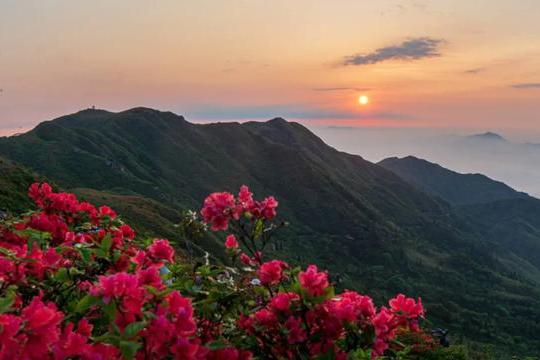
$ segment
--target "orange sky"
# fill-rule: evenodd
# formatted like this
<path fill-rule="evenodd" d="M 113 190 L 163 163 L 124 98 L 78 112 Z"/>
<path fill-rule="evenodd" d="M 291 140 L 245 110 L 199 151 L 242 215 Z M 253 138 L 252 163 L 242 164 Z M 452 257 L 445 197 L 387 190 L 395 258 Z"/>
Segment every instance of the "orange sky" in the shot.
<path fill-rule="evenodd" d="M 5 0 L 0 5 L 0 133 L 33 126 L 39 122 L 93 105 L 115 111 L 137 106 L 146 106 L 184 114 L 191 121 L 263 119 L 279 116 L 314 124 L 372 126 L 519 129 L 540 132 L 540 23 L 537 18 L 540 8 L 539 0 L 431 0 L 325 1 L 303 0 L 184 1 L 164 0 L 157 2 L 129 0 L 78 2 L 66 0 L 42 1 Z M 365 108 L 357 104 L 359 94 L 367 94 L 372 102 Z"/>

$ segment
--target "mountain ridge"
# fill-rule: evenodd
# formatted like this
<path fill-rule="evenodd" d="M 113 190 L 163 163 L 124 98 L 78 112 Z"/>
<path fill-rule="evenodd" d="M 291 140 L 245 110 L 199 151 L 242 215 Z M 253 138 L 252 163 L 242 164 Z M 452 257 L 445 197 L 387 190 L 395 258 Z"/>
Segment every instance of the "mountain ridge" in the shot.
<path fill-rule="evenodd" d="M 378 164 L 392 171 L 410 183 L 416 186 L 430 194 L 437 196 L 454 205 L 463 205 L 489 202 L 497 200 L 517 198 L 525 198 L 529 196 L 528 194 L 516 191 L 507 185 L 499 181 L 494 180 L 482 174 L 474 173 L 463 174 L 449 170 L 437 164 L 412 156 L 408 156 L 402 158 L 394 157 L 383 159 Z"/>
<path fill-rule="evenodd" d="M 540 269 L 482 234 L 477 224 L 469 222 L 446 201 L 428 195 L 389 170 L 356 156 L 341 152 L 329 146 L 303 126 L 278 118 L 265 123 L 233 123 L 193 124 L 172 113 L 143 108 L 136 108 L 116 113 L 91 110 L 43 123 L 30 132 L 14 137 L 0 138 L 0 154 L 51 178 L 66 188 L 87 188 L 124 196 L 137 195 L 162 203 L 174 209 L 198 209 L 205 195 L 213 191 L 234 191 L 245 182 L 260 196 L 275 195 L 280 202 L 280 215 L 296 225 L 283 231 L 283 245 L 273 250 L 292 263 L 314 262 L 340 275 L 339 286 L 374 292 L 377 297 L 398 291 L 427 298 L 432 319 L 479 342 L 491 342 L 502 334 L 516 334 L 517 330 L 530 335 L 540 331 L 540 313 L 534 312 L 528 318 L 521 315 L 519 306 L 502 295 L 520 290 L 528 307 L 540 306 L 534 295 L 540 293 L 533 281 L 540 278 Z M 509 318 L 498 315 L 495 305 L 481 306 L 487 296 L 516 316 Z M 540 344 L 528 343 L 519 347 L 508 340 L 504 344 L 522 351 Z M 454 297 L 456 289 L 468 293 L 467 297 Z M 476 323 L 487 323 L 481 333 L 477 331 Z M 446 310 L 453 307 L 455 315 Z"/>

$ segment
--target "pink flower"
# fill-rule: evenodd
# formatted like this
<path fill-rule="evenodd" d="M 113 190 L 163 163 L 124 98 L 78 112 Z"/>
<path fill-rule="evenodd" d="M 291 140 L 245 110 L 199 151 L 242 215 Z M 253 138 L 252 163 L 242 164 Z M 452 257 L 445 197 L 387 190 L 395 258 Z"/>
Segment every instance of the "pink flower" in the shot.
<path fill-rule="evenodd" d="M 388 340 L 392 339 L 395 335 L 395 329 L 396 327 L 395 318 L 391 311 L 384 307 L 373 317 L 372 323 L 375 330 L 376 340 L 373 346 L 373 355 L 382 355 L 388 347 Z"/>
<path fill-rule="evenodd" d="M 376 311 L 375 307 L 371 298 L 367 296 L 363 296 L 353 291 L 347 291 L 342 294 L 331 301 L 329 305 L 334 315 L 343 321 L 353 322 L 360 321 L 366 323 L 375 315 Z"/>
<path fill-rule="evenodd" d="M 249 211 L 252 207 L 254 203 L 253 199 L 253 195 L 252 193 L 246 185 L 242 185 L 239 192 L 238 196 L 238 200 L 240 204 L 244 211 Z"/>
<path fill-rule="evenodd" d="M 256 263 L 256 261 L 247 255 L 248 254 L 242 253 L 240 256 L 240 261 L 246 265 L 249 266 L 254 266 Z"/>
<path fill-rule="evenodd" d="M 232 194 L 225 192 L 217 192 L 209 195 L 204 201 L 201 213 L 205 222 L 210 224 L 213 231 L 226 230 L 228 227 L 228 223 L 231 218 L 238 218 L 239 215 L 236 210 L 235 205 L 235 200 Z"/>
<path fill-rule="evenodd" d="M 74 329 L 73 323 L 69 323 L 65 328 L 59 341 L 54 345 L 53 352 L 56 359 L 79 358 L 87 358 L 92 354 L 91 346 L 87 344 L 92 328 L 85 318 L 78 322 L 78 328 L 76 332 L 72 330 Z"/>
<path fill-rule="evenodd" d="M 171 263 L 173 262 L 174 250 L 170 245 L 169 241 L 164 239 L 155 239 L 152 245 L 149 245 L 148 252 L 152 259 L 158 261 L 165 260 Z"/>
<path fill-rule="evenodd" d="M 45 204 L 45 201 L 52 192 L 52 189 L 50 185 L 46 183 L 38 184 L 40 183 L 35 183 L 30 186 L 29 191 L 29 197 L 35 202 L 38 207 L 43 208 Z"/>
<path fill-rule="evenodd" d="M 193 317 L 193 308 L 190 299 L 181 296 L 181 295 L 178 291 L 174 291 L 166 297 L 166 301 L 168 305 L 168 311 L 172 316 L 176 331 L 179 335 L 183 337 L 192 336 L 196 331 L 196 326 L 195 321 Z"/>
<path fill-rule="evenodd" d="M 300 320 L 292 316 L 287 319 L 285 323 L 285 327 L 287 328 L 288 332 L 288 340 L 289 344 L 292 344 L 304 342 L 307 338 L 307 335 L 304 329 L 302 328 Z"/>
<path fill-rule="evenodd" d="M 424 316 L 424 310 L 422 305 L 421 298 L 419 298 L 417 303 L 413 298 L 409 298 L 402 294 L 398 294 L 397 296 L 389 301 L 390 309 L 397 315 L 401 315 L 407 318 L 416 318 Z"/>
<path fill-rule="evenodd" d="M 318 296 L 322 295 L 329 284 L 326 272 L 318 272 L 317 265 L 309 265 L 306 271 L 299 273 L 299 278 L 301 286 L 312 296 Z"/>
<path fill-rule="evenodd" d="M 234 235 L 231 234 L 226 237 L 225 246 L 228 249 L 235 249 L 239 247 L 239 244 L 237 240 L 236 239 L 235 235 Z"/>
<path fill-rule="evenodd" d="M 22 310 L 21 315 L 24 325 L 25 332 L 27 335 L 27 339 L 24 345 L 24 355 L 20 356 L 23 358 L 45 358 L 49 350 L 52 346 L 60 337 L 60 324 L 64 317 L 63 313 L 57 310 L 56 306 L 52 303 L 43 303 L 40 296 L 35 296 L 29 305 Z"/>
<path fill-rule="evenodd" d="M 277 326 L 278 322 L 278 320 L 275 314 L 267 309 L 261 309 L 253 314 L 253 318 L 256 324 L 262 326 L 269 328 Z"/>
<path fill-rule="evenodd" d="M 260 203 L 259 208 L 261 213 L 263 217 L 269 220 L 273 219 L 276 215 L 276 209 L 278 205 L 278 201 L 272 196 L 266 198 Z"/>
<path fill-rule="evenodd" d="M 252 360 L 252 354 L 248 351 L 239 350 L 234 348 L 222 348 L 224 349 L 215 350 L 208 354 L 206 358 L 208 360 Z"/>
<path fill-rule="evenodd" d="M 276 215 L 276 210 L 278 203 L 276 199 L 272 195 L 259 202 L 254 202 L 252 206 L 249 210 L 255 217 L 269 220 L 273 219 Z"/>
<path fill-rule="evenodd" d="M 262 284 L 267 285 L 275 285 L 281 282 L 283 275 L 283 269 L 287 267 L 287 265 L 285 262 L 278 260 L 272 260 L 261 265 L 257 272 L 257 274 Z"/>
<path fill-rule="evenodd" d="M 0 314 L 0 359 L 16 359 L 18 354 L 20 351 L 21 344 L 17 340 L 16 336 L 19 331 L 21 327 L 22 319 L 17 316 L 9 314 Z"/>
<path fill-rule="evenodd" d="M 299 300 L 299 296 L 295 293 L 290 292 L 288 293 L 279 293 L 273 297 L 270 301 L 270 307 L 275 310 L 282 312 L 289 312 L 291 304 L 291 302 L 298 300 Z"/>
<path fill-rule="evenodd" d="M 105 205 L 98 208 L 98 215 L 100 218 L 109 217 L 110 220 L 114 220 L 117 216 L 116 212 L 109 207 Z"/>
<path fill-rule="evenodd" d="M 139 270 L 136 274 L 138 279 L 138 285 L 141 286 L 149 285 L 157 289 L 162 289 L 164 286 L 161 279 L 158 268 L 154 265 L 143 270 Z"/>
<path fill-rule="evenodd" d="M 140 314 L 146 297 L 146 293 L 145 289 L 139 286 L 139 280 L 136 275 L 129 274 L 124 272 L 120 272 L 112 275 L 99 277 L 99 283 L 91 288 L 90 293 L 95 296 L 103 296 L 104 303 L 108 304 L 112 298 L 117 299 L 122 301 L 122 308 L 126 315 L 130 316 Z"/>
<path fill-rule="evenodd" d="M 129 240 L 133 240 L 135 236 L 135 232 L 134 231 L 129 225 L 123 224 L 119 228 L 122 233 L 123 237 Z"/>
<path fill-rule="evenodd" d="M 170 351 L 175 355 L 173 359 L 191 360 L 195 360 L 204 359 L 207 351 L 204 347 L 200 346 L 197 342 L 188 340 L 187 338 L 180 338 L 171 346 Z"/>

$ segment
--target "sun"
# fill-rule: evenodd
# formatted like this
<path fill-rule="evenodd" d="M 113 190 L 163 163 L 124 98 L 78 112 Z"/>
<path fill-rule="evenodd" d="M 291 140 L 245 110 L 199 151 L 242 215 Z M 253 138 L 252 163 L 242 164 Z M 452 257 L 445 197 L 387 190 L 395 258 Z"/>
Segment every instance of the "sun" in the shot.
<path fill-rule="evenodd" d="M 360 95 L 358 99 L 359 104 L 362 106 L 364 106 L 368 104 L 369 102 L 369 97 L 366 95 Z"/>

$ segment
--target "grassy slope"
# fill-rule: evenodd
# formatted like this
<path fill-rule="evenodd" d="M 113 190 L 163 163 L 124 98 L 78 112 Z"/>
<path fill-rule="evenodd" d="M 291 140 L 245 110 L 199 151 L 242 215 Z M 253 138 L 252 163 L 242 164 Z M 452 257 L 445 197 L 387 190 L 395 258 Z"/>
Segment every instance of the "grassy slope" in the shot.
<path fill-rule="evenodd" d="M 31 208 L 32 204 L 27 195 L 27 190 L 29 185 L 38 179 L 38 178 L 33 172 L 2 157 L 0 157 L 0 211 L 17 213 L 25 211 Z"/>
<path fill-rule="evenodd" d="M 56 180 L 64 187 L 84 187 L 109 192 L 104 200 L 116 201 L 115 196 L 122 195 L 116 207 L 141 216 L 138 206 L 125 207 L 123 197 L 135 195 L 147 197 L 173 208 L 184 207 L 197 209 L 206 194 L 216 190 L 236 190 L 241 183 L 249 184 L 258 195 L 275 194 L 280 201 L 280 214 L 294 225 L 283 234 L 283 243 L 275 251 L 289 260 L 300 263 L 315 262 L 340 275 L 335 279 L 343 287 L 354 288 L 383 296 L 399 291 L 425 297 L 432 319 L 439 325 L 447 326 L 475 340 L 504 344 L 518 351 L 540 349 L 540 345 L 532 341 L 540 330 L 539 291 L 532 281 L 538 274 L 538 269 L 522 258 L 484 238 L 476 224 L 465 221 L 444 202 L 429 197 L 387 170 L 354 156 L 339 152 L 329 147 L 300 125 L 277 119 L 266 123 L 194 125 L 173 114 L 140 108 L 117 114 L 100 111 L 87 111 L 42 124 L 28 134 L 0 141 L 0 152 Z M 153 202 L 148 214 L 157 210 Z M 85 190 L 87 196 L 101 199 Z"/>

